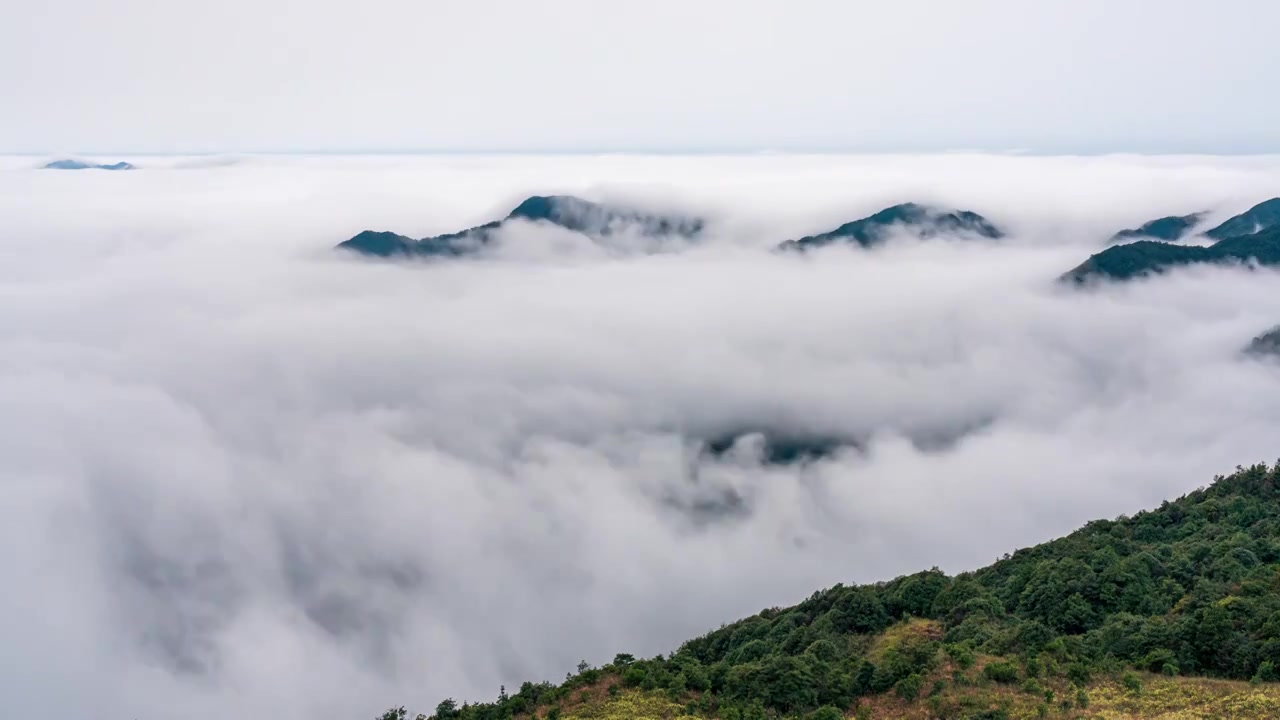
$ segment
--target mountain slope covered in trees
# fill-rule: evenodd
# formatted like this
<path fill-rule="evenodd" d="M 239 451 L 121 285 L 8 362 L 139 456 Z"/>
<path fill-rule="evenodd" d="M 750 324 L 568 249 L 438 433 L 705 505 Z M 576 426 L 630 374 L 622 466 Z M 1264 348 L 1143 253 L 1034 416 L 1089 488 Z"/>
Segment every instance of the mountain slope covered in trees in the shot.
<path fill-rule="evenodd" d="M 1094 521 L 1066 537 L 1012 553 L 988 567 L 950 577 L 937 568 L 875 584 L 831 587 L 789 608 L 771 608 L 688 641 L 670 655 L 641 660 L 622 653 L 600 668 L 584 663 L 560 685 L 527 682 L 510 695 L 503 688 L 496 702 L 460 705 L 445 699 L 430 716 L 438 720 L 503 720 L 507 718 L 666 717 L 686 716 L 732 720 L 795 717 L 830 720 L 841 717 L 998 718 L 1029 717 L 1280 717 L 1280 601 L 1280 466 L 1255 465 L 1217 479 L 1209 486 L 1130 517 Z M 401 708 L 383 717 L 403 717 Z"/>

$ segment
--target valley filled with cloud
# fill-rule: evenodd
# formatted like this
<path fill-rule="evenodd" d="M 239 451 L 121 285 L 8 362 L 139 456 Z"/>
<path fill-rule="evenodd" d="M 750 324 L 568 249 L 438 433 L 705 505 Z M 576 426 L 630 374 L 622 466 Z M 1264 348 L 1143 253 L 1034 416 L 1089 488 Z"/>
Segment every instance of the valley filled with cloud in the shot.
<path fill-rule="evenodd" d="M 448 695 L 471 701 L 625 652 L 653 656 L 720 624 L 839 582 L 871 582 L 934 566 L 959 573 L 1087 522 L 1158 505 L 1242 464 L 1280 456 L 1280 362 L 1242 354 L 1251 339 L 1280 323 L 1280 278 L 1274 270 L 1196 266 L 1126 282 L 1072 288 L 1057 278 L 1106 246 L 1112 234 L 1162 216 L 1206 211 L 1214 224 L 1280 193 L 1280 157 L 1047 157 L 958 153 L 927 156 L 349 156 L 129 157 L 132 172 L 37 170 L 48 158 L 0 157 L 0 479 L 0 638 L 0 715 L 115 718 L 370 717 L 392 703 L 427 709 Z M 697 238 L 614 235 L 606 244 L 554 225 L 506 223 L 487 253 L 451 259 L 369 259 L 333 247 L 367 228 L 423 238 L 501 219 L 526 197 L 556 193 L 704 219 Z M 907 201 L 975 211 L 1004 230 L 1001 238 L 898 236 L 870 249 L 840 243 L 797 254 L 776 247 Z M 828 451 L 798 462 L 771 462 L 755 432 L 830 440 Z"/>

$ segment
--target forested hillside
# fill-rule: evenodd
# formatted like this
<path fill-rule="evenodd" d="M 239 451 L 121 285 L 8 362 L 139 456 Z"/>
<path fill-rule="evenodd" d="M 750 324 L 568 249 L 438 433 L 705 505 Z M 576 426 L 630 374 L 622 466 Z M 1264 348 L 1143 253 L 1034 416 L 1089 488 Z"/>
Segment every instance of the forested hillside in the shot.
<path fill-rule="evenodd" d="M 877 717 L 966 718 L 1033 717 L 1280 717 L 1280 693 L 1274 685 L 1280 665 L 1280 466 L 1255 465 L 1215 479 L 1210 486 L 1131 517 L 1094 521 L 1066 537 L 1010 554 L 989 567 L 951 577 L 934 569 L 872 585 L 836 586 L 816 593 L 791 608 L 771 608 L 688 641 L 672 654 L 644 660 L 621 654 L 601 668 L 584 663 L 560 685 L 525 683 L 513 694 L 502 690 L 497 702 L 460 705 L 447 699 L 432 712 L 435 720 L 501 720 L 514 717 L 717 717 L 722 719 Z M 392 710 L 383 717 L 402 717 L 404 710 Z"/>

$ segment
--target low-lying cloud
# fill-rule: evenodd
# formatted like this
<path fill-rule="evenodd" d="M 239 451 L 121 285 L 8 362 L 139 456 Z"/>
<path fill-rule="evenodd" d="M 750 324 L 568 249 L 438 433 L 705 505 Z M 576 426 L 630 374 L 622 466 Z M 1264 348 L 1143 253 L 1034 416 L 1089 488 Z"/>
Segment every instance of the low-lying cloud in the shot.
<path fill-rule="evenodd" d="M 0 478 L 0 637 L 0 714 L 111 718 L 366 717 L 393 703 L 425 709 L 445 697 L 485 700 L 525 679 L 556 679 L 582 659 L 600 663 L 623 651 L 650 656 L 724 622 L 840 582 L 877 580 L 935 565 L 963 571 L 1096 518 L 1134 511 L 1205 483 L 1216 473 L 1280 454 L 1280 366 L 1240 356 L 1249 338 L 1280 322 L 1277 274 L 1199 267 L 1125 285 L 1075 292 L 1052 282 L 1125 226 L 1209 207 L 1225 218 L 1280 190 L 1280 159 L 955 157 L 242 158 L 233 164 L 157 158 L 128 174 L 34 172 L 30 157 L 0 161 Z M 559 230 L 516 224 L 493 257 L 438 263 L 370 263 L 329 249 L 365 227 L 428 236 L 500 217 L 524 196 L 555 191 L 695 212 L 710 219 L 703 241 L 654 256 L 605 251 Z M 898 242 L 868 252 L 834 247 L 794 257 L 769 248 L 909 199 L 978 211 L 1011 233 L 1004 241 Z M 824 459 L 792 465 L 765 464 L 747 443 L 720 455 L 697 452 L 697 439 L 759 427 L 858 440 Z"/>

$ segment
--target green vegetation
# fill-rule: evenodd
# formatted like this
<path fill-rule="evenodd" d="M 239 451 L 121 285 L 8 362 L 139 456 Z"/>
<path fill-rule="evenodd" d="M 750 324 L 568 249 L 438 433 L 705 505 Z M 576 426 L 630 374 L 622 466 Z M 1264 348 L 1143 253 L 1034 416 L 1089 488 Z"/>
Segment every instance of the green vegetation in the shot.
<path fill-rule="evenodd" d="M 1276 717 L 1280 710 L 1280 687 L 1274 686 L 1280 661 L 1280 466 L 1256 465 L 1216 479 L 1212 485 L 1132 517 L 1095 521 L 1064 538 L 1018 551 L 985 568 L 951 577 L 935 569 L 872 585 L 834 586 L 790 608 L 771 608 L 687 642 L 670 656 L 641 659 L 622 654 L 600 669 L 584 664 L 561 685 L 525 683 L 515 695 L 500 694 L 498 702 L 458 705 L 447 699 L 435 710 L 434 720 L 503 720 L 516 717 L 717 717 L 726 720 L 857 717 L 983 718 L 1046 717 Z"/>

